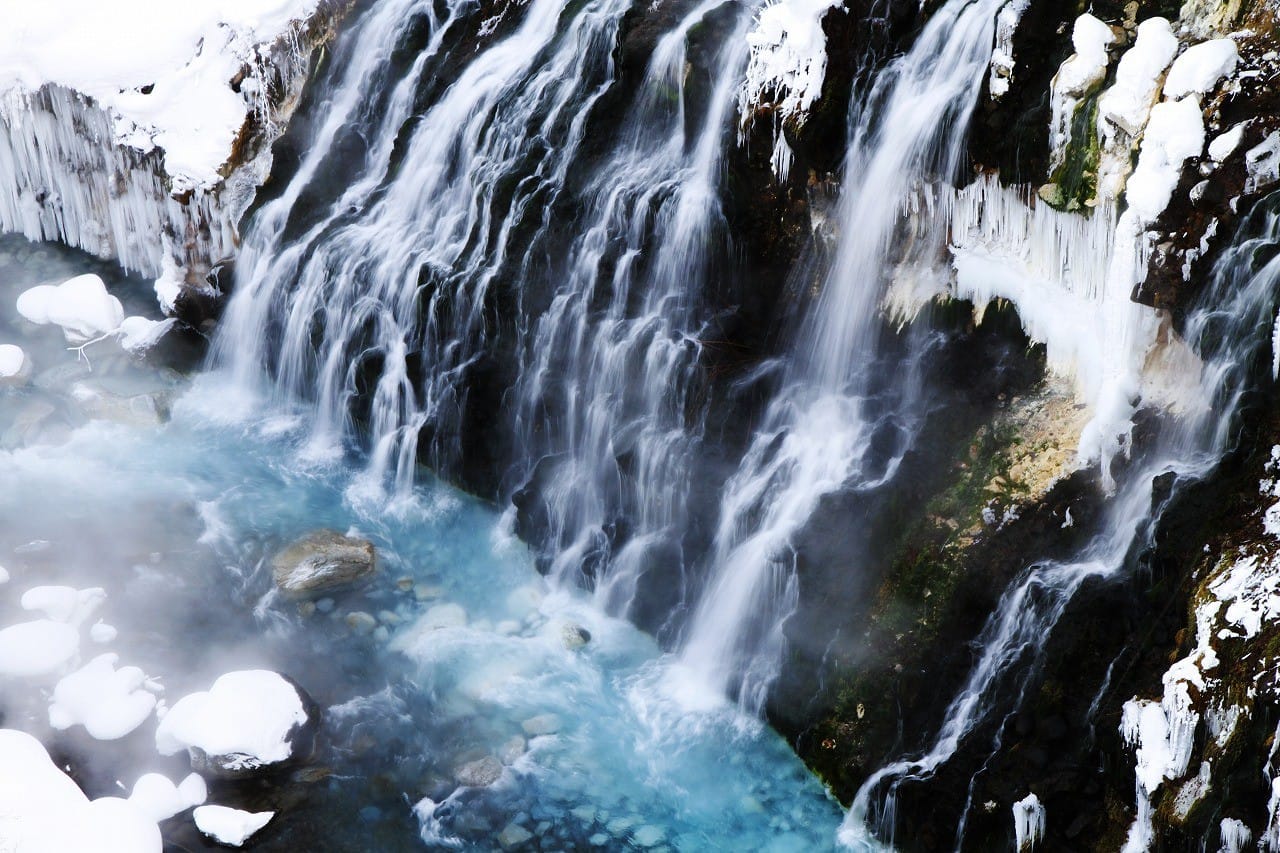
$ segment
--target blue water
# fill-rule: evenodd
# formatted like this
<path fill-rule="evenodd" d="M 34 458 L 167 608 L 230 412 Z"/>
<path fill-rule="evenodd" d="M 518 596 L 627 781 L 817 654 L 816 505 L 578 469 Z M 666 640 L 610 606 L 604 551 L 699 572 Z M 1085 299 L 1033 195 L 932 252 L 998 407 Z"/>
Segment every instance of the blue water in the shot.
<path fill-rule="evenodd" d="M 394 505 L 363 483 L 351 459 L 304 444 L 305 422 L 287 412 L 267 411 L 250 395 L 212 374 L 189 379 L 123 358 L 108 342 L 89 349 L 90 371 L 51 328 L 33 329 L 9 309 L 21 288 L 88 270 L 83 256 L 2 240 L 0 252 L 0 341 L 24 345 L 36 361 L 41 386 L 0 393 L 0 560 L 14 580 L 0 589 L 0 626 L 17 620 L 16 598 L 26 587 L 53 582 L 103 586 L 110 597 L 101 617 L 120 630 L 110 649 L 163 681 L 169 703 L 234 667 L 269 666 L 292 676 L 327 710 L 315 757 L 308 769 L 263 789 L 214 788 L 211 801 L 280 811 L 256 841 L 256 850 L 497 849 L 499 835 L 525 849 L 636 849 L 813 851 L 831 849 L 842 812 L 775 733 L 690 686 L 649 637 L 622 621 L 604 617 L 577 591 L 549 589 L 524 546 L 507 534 L 499 510 L 429 479 Z M 366 536 L 378 547 L 380 570 L 372 585 L 322 602 L 315 612 L 273 594 L 268 558 L 292 539 L 322 526 Z M 150 751 L 154 720 L 124 743 L 104 746 L 72 738 L 96 779 L 131 780 L 153 768 L 177 777 L 182 768 Z M 146 393 L 172 413 L 166 421 L 119 414 L 133 409 L 80 403 L 86 383 L 116 401 Z M 4 696 L 5 724 L 64 741 L 43 727 L 34 686 L 29 697 Z M 502 762 L 502 775 L 489 787 L 458 787 L 457 766 L 491 756 Z M 166 837 L 185 850 L 204 844 L 181 815 L 165 825 Z M 345 621 L 356 610 L 379 618 L 379 630 L 361 634 Z M 14 430 L 13 422 L 33 409 L 56 409 L 33 428 Z M 566 631 L 591 636 L 580 648 L 566 642 Z M 139 285 L 114 277 L 123 293 Z"/>

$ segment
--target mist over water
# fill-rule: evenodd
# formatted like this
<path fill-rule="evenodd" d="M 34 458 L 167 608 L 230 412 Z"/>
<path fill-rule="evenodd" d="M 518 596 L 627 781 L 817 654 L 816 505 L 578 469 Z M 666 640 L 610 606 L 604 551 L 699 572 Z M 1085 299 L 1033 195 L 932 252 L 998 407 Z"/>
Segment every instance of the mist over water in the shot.
<path fill-rule="evenodd" d="M 260 667 L 284 672 L 306 688 L 325 710 L 324 731 L 314 764 L 332 774 L 306 783 L 255 849 L 415 849 L 426 838 L 428 849 L 491 849 L 493 836 L 515 818 L 567 846 L 624 844 L 644 827 L 684 849 L 820 850 L 830 848 L 840 811 L 782 740 L 726 703 L 697 716 L 674 713 L 653 684 L 658 648 L 626 621 L 603 614 L 584 593 L 549 586 L 493 509 L 427 477 L 393 507 L 366 500 L 357 466 L 307 457 L 306 421 L 283 412 L 240 420 L 237 413 L 263 411 L 223 374 L 183 378 L 163 369 L 137 365 L 105 343 L 88 349 L 92 371 L 67 350 L 59 330 L 6 323 L 5 336 L 19 336 L 41 373 L 75 373 L 67 385 L 38 380 L 33 389 L 0 394 L 0 418 L 9 430 L 0 460 L 0 560 L 13 578 L 0 588 L 0 625 L 22 620 L 16 598 L 37 583 L 105 588 L 108 600 L 97 617 L 119 630 L 117 640 L 97 648 L 86 639 L 82 658 L 108 649 L 162 682 L 169 705 L 228 670 Z M 276 597 L 267 559 L 291 539 L 320 527 L 360 533 L 377 544 L 381 569 L 368 588 L 332 598 L 332 611 L 303 616 L 296 604 Z M 186 759 L 161 759 L 153 749 L 154 720 L 123 741 L 101 746 L 70 733 L 49 732 L 40 691 L 5 690 L 5 725 L 32 729 L 73 756 L 92 796 L 109 795 L 151 769 L 180 779 Z M 83 270 L 88 262 L 79 255 L 7 239 L 0 243 L 4 301 L 26 287 Z M 78 382 L 125 395 L 159 392 L 173 413 L 165 422 L 125 422 L 81 413 L 69 388 Z M 453 779 L 458 764 L 503 752 L 512 761 L 492 788 L 458 788 Z M 11 425 L 44 401 L 68 412 L 65 425 L 52 422 L 19 440 Z M 383 615 L 388 637 L 361 636 L 346 625 L 351 611 Z M 463 607 L 467 624 L 433 630 L 432 607 Z M 554 733 L 531 737 L 524 722 L 552 714 Z M 585 629 L 591 640 L 582 648 L 566 648 L 565 627 Z M 513 737 L 528 741 L 519 755 L 510 754 Z"/>

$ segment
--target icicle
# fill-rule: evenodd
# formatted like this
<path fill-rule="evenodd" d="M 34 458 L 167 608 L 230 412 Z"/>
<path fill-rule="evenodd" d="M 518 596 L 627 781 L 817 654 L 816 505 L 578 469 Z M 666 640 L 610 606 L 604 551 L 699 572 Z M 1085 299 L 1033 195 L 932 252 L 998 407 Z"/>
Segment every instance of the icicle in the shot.
<path fill-rule="evenodd" d="M 1013 813 L 1015 833 L 1015 846 L 1018 853 L 1031 853 L 1044 836 L 1046 819 L 1046 810 L 1035 793 L 1031 793 L 1014 804 L 1012 809 Z"/>
<path fill-rule="evenodd" d="M 1232 818 L 1224 818 L 1220 825 L 1220 834 L 1221 844 L 1218 853 L 1242 853 L 1252 840 L 1252 832 L 1242 821 Z"/>

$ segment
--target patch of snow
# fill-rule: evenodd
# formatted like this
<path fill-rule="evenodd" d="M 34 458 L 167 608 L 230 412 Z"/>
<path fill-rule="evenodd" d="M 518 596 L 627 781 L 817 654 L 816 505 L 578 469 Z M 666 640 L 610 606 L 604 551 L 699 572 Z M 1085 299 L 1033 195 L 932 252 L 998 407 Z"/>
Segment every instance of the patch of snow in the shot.
<path fill-rule="evenodd" d="M 82 343 L 116 331 L 124 319 L 124 311 L 119 299 L 109 294 L 102 279 L 94 273 L 73 278 L 59 285 L 40 285 L 24 291 L 17 299 L 17 310 L 26 319 L 39 325 L 53 324 L 60 326 L 69 342 Z"/>
<path fill-rule="evenodd" d="M 291 754 L 289 736 L 294 727 L 306 723 L 306 711 L 296 689 L 277 673 L 265 670 L 248 670 L 228 673 L 219 677 L 208 691 L 187 695 L 172 706 L 162 719 L 156 733 L 156 745 L 161 754 L 169 755 L 194 747 L 212 756 L 230 755 L 245 756 L 252 764 L 263 765 L 285 761 Z"/>
<path fill-rule="evenodd" d="M 77 629 L 63 622 L 50 620 L 39 620 L 10 626 L 0 631 L 0 677 L 37 677 L 53 674 L 63 670 L 72 663 L 79 651 L 80 638 Z"/>
<path fill-rule="evenodd" d="M 201 832 L 219 842 L 234 847 L 240 847 L 253 835 L 264 827 L 274 816 L 275 812 L 266 812 L 254 813 L 218 805 L 204 805 L 195 809 L 193 814 L 196 825 Z"/>
<path fill-rule="evenodd" d="M 151 716 L 156 704 L 156 697 L 143 688 L 147 678 L 141 669 L 131 666 L 115 669 L 119 655 L 108 653 L 97 656 L 82 668 L 62 678 L 56 685 L 49 711 L 50 725 L 56 729 L 62 730 L 82 724 L 90 736 L 98 740 L 116 740 L 134 731 Z"/>
<path fill-rule="evenodd" d="M 1234 71 L 1239 61 L 1239 53 L 1235 42 L 1229 38 L 1219 38 L 1191 46 L 1175 60 L 1166 77 L 1163 93 L 1166 98 L 1177 99 L 1193 94 L 1204 94 L 1209 92 L 1225 77 Z"/>

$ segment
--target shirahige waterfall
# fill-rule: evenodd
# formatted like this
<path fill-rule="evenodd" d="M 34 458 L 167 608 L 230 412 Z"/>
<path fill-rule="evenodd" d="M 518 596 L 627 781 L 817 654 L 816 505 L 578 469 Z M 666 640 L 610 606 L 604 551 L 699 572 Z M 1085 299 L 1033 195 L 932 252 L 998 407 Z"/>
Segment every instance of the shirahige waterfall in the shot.
<path fill-rule="evenodd" d="M 114 15 L 52 29 L 33 7 L 0 42 L 0 229 L 73 248 L 1 236 L 0 380 L 0 640 L 0 801 L 0 849 L 145 851 L 245 845 L 257 849 L 1031 850 L 1280 849 L 1280 644 L 1280 409 L 1274 402 L 1280 273 L 1280 103 L 1273 96 L 1280 14 L 1269 4 L 1102 2 L 1084 13 L 1038 0 L 680 2 L 389 0 L 210 3 L 196 16 L 155 15 L 151 47 L 126 59 L 82 43 Z"/>

